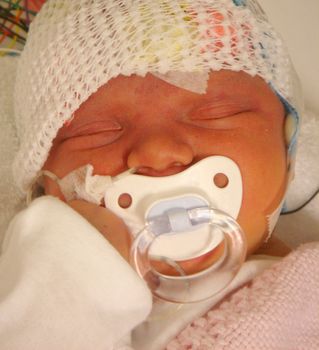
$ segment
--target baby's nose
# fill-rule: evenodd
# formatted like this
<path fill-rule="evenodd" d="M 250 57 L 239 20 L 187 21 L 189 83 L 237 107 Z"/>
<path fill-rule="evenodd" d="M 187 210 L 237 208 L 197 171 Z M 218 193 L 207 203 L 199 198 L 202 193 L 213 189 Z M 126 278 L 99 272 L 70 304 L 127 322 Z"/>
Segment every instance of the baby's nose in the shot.
<path fill-rule="evenodd" d="M 136 168 L 137 173 L 150 176 L 168 176 L 181 171 L 193 162 L 194 155 L 191 146 L 177 139 L 173 133 L 163 130 L 160 132 L 158 131 L 144 135 L 141 138 L 132 148 L 128 156 L 127 162 L 128 168 Z"/>

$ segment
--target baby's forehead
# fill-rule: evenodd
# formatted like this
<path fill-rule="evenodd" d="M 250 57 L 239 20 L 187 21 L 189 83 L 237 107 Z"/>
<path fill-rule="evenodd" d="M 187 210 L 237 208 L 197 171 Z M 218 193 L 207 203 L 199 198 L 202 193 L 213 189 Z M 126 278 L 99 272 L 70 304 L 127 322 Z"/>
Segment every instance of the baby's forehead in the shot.
<path fill-rule="evenodd" d="M 224 70 L 208 73 L 205 82 L 205 90 L 200 93 L 194 91 L 189 83 L 190 88 L 185 87 L 182 83 L 160 78 L 156 74 L 148 73 L 144 77 L 133 74 L 129 76 L 120 75 L 112 79 L 103 85 L 84 102 L 75 114 L 76 115 L 82 112 L 86 113 L 87 109 L 98 109 L 102 108 L 106 109 L 114 107 L 129 108 L 132 104 L 135 108 L 152 105 L 179 103 L 179 102 L 187 107 L 194 105 L 198 105 L 221 100 L 228 100 L 240 102 L 244 104 L 248 102 L 257 102 L 266 93 L 274 95 L 274 94 L 266 82 L 258 76 L 253 77 L 242 71 L 238 72 Z M 190 72 L 190 78 L 196 78 L 196 73 Z M 183 74 L 183 79 L 187 79 L 187 75 Z M 199 73 L 201 80 L 204 74 Z"/>

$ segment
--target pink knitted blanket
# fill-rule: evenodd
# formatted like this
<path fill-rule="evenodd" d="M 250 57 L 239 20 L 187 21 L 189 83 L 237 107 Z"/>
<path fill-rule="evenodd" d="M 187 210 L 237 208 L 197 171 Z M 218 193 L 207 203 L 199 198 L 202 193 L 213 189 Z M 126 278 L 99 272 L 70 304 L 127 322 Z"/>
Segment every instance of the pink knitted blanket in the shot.
<path fill-rule="evenodd" d="M 232 294 L 200 318 L 196 319 L 168 344 L 167 350 L 199 349 L 222 350 L 319 350 L 319 243 L 310 243 L 302 246 L 256 278 L 250 283 Z"/>

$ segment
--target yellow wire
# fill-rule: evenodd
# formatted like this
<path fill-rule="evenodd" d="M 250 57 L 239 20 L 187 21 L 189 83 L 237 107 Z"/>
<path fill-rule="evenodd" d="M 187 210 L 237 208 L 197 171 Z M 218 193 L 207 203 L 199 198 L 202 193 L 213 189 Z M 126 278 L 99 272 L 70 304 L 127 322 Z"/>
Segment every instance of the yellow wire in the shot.
<path fill-rule="evenodd" d="M 10 45 L 9 43 L 7 47 L 8 49 L 12 49 L 16 46 L 17 42 L 17 37 L 16 34 L 12 39 L 11 37 Z M 22 10 L 18 10 L 18 12 L 16 16 L 17 19 L 20 19 L 21 16 L 23 11 Z M 21 32 L 21 28 L 19 27 L 12 27 L 12 29 L 16 29 L 16 33 L 19 34 Z M 9 54 L 11 52 L 6 52 L 2 51 L 4 52 L 0 52 L 0 57 L 2 57 Z M 18 4 L 19 2 L 19 0 L 17 0 L 15 4 Z"/>
<path fill-rule="evenodd" d="M 16 45 L 17 40 L 17 36 L 13 36 L 15 37 L 11 39 L 10 44 L 8 44 L 7 48 L 10 50 L 10 49 L 14 49 L 14 48 Z M 0 51 L 0 57 L 2 57 L 10 53 L 10 51 L 7 52 L 3 51 L 2 54 Z M 20 27 L 17 31 L 18 35 L 20 30 L 20 29 Z"/>

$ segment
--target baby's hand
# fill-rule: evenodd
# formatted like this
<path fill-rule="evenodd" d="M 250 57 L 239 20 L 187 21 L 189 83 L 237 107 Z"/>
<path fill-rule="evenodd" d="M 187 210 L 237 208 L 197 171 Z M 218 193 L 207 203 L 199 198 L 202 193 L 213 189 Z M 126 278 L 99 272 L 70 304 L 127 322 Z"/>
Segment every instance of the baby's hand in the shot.
<path fill-rule="evenodd" d="M 75 200 L 68 202 L 68 204 L 94 226 L 125 259 L 129 262 L 129 255 L 131 243 L 131 239 L 129 231 L 123 221 L 110 211 L 103 207 L 81 200 Z"/>

